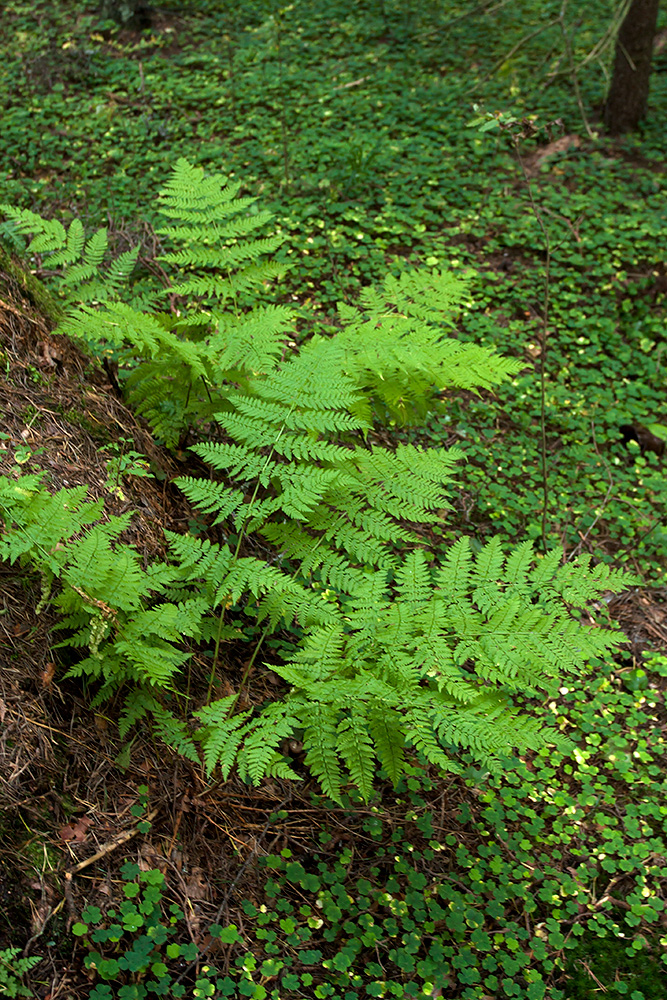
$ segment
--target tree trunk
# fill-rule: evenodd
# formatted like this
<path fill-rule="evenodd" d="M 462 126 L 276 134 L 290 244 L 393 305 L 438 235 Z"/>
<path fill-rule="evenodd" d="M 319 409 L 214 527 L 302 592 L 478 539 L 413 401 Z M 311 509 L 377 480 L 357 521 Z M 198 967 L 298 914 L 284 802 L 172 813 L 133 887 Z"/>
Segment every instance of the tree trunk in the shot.
<path fill-rule="evenodd" d="M 660 0 L 632 0 L 627 14 L 620 28 L 617 38 L 612 79 L 605 106 L 604 118 L 608 131 L 612 134 L 620 134 L 636 129 L 646 113 L 648 100 L 652 53 Z"/>

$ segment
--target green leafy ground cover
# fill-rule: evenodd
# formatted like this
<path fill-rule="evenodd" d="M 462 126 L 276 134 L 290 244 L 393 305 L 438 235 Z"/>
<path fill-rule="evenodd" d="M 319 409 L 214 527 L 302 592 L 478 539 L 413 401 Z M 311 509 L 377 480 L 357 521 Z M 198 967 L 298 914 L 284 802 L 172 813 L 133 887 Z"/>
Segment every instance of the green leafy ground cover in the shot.
<path fill-rule="evenodd" d="M 539 350 L 542 303 L 542 237 L 508 136 L 467 129 L 474 105 L 537 116 L 538 135 L 519 144 L 525 158 L 548 139 L 545 124 L 559 120 L 551 135 L 579 135 L 582 143 L 547 159 L 532 180 L 536 203 L 550 231 L 553 248 L 549 354 L 548 435 L 550 466 L 548 533 L 573 548 L 612 554 L 653 575 L 662 575 L 666 541 L 662 484 L 651 453 L 633 463 L 619 442 L 621 424 L 665 422 L 660 376 L 664 317 L 665 201 L 661 166 L 665 100 L 664 54 L 656 58 L 650 114 L 642 136 L 615 142 L 587 137 L 572 83 L 565 71 L 563 30 L 578 65 L 603 36 L 612 4 L 589 5 L 583 24 L 572 10 L 557 24 L 561 4 L 507 4 L 488 14 L 469 6 L 340 3 L 322 5 L 200 4 L 194 13 L 164 6 L 155 31 L 132 37 L 103 30 L 87 8 L 41 7 L 37 31 L 33 4 L 13 4 L 4 12 L 13 46 L 3 64 L 2 199 L 61 214 L 64 207 L 99 225 L 109 214 L 125 237 L 124 220 L 150 215 L 155 193 L 178 155 L 237 174 L 275 212 L 287 232 L 291 272 L 277 293 L 302 307 L 304 331 L 332 324 L 334 303 L 409 261 L 478 268 L 471 310 L 462 317 L 460 335 L 526 359 L 527 371 L 490 406 L 487 400 L 452 408 L 450 431 L 468 444 L 468 473 L 459 504 L 467 533 L 502 530 L 514 539 L 536 531 L 541 500 L 535 433 L 540 401 L 532 364 Z M 603 96 L 608 55 L 588 61 L 577 77 L 580 98 L 592 121 Z M 543 28 L 507 58 L 520 40 Z"/>
<path fill-rule="evenodd" d="M 540 535 L 539 388 L 534 369 L 542 338 L 544 245 L 510 135 L 466 128 L 475 108 L 537 116 L 535 136 L 518 140 L 535 201 L 552 241 L 548 363 L 549 540 L 633 567 L 653 583 L 665 577 L 664 477 L 660 456 L 622 445 L 620 426 L 667 424 L 662 372 L 665 311 L 665 55 L 656 58 L 649 118 L 641 135 L 618 141 L 587 135 L 570 76 L 548 76 L 563 68 L 563 27 L 578 65 L 603 34 L 612 3 L 590 3 L 580 24 L 574 9 L 557 25 L 561 3 L 510 3 L 490 12 L 465 4 L 297 3 L 285 8 L 265 3 L 199 3 L 193 12 L 165 3 L 153 31 L 140 36 L 110 32 L 86 5 L 8 4 L 4 8 L 0 200 L 99 226 L 110 216 L 119 249 L 141 236 L 143 267 L 154 267 L 153 232 L 131 228 L 138 217 L 154 222 L 151 207 L 177 156 L 236 175 L 275 212 L 288 238 L 284 257 L 293 267 L 275 295 L 300 310 L 302 336 L 334 327 L 336 300 L 353 301 L 360 287 L 415 262 L 477 271 L 458 336 L 526 360 L 526 371 L 492 398 L 454 397 L 449 414 L 421 430 L 424 440 L 462 444 L 468 457 L 448 538 L 501 532 L 510 540 Z M 298 869 L 290 858 L 274 859 L 263 910 L 246 914 L 255 931 L 251 956 L 236 954 L 240 995 L 384 996 L 433 995 L 428 983 L 450 996 L 593 997 L 590 968 L 608 991 L 648 1000 L 664 992 L 660 939 L 664 875 L 664 746 L 657 717 L 662 705 L 660 667 L 646 690 L 628 691 L 609 665 L 601 665 L 587 692 L 565 692 L 558 712 L 584 733 L 573 761 L 553 754 L 523 762 L 504 780 L 470 773 L 478 804 L 451 825 L 453 842 L 428 846 L 429 794 L 415 777 L 404 798 L 417 817 L 390 834 L 395 845 L 376 870 L 353 874 L 345 856 Z M 605 86 L 602 67 L 593 59 L 576 76 L 592 129 Z M 563 133 L 581 138 L 535 168 L 531 156 Z M 380 817 L 364 833 L 384 845 L 388 836 Z M 562 967 L 574 977 L 563 990 Z M 543 31 L 508 53 L 540 26 Z"/>
<path fill-rule="evenodd" d="M 193 995 L 285 1000 L 306 996 L 351 1000 L 355 997 L 421 997 L 439 995 L 466 1000 L 513 997 L 529 1000 L 594 1000 L 602 984 L 608 996 L 654 1000 L 663 995 L 667 974 L 665 911 L 667 814 L 665 768 L 665 685 L 667 658 L 657 657 L 647 672 L 596 663 L 586 690 L 565 688 L 550 707 L 554 724 L 577 737 L 573 756 L 547 750 L 510 763 L 508 774 L 492 777 L 469 763 L 461 778 L 444 785 L 419 766 L 403 779 L 396 793 L 359 813 L 360 799 L 347 803 L 354 836 L 340 846 L 341 813 L 325 824 L 308 854 L 287 848 L 262 858 L 263 892 L 244 903 L 235 923 L 215 924 L 202 950 L 177 935 L 183 910 L 168 901 L 163 874 L 128 863 L 121 869 L 125 899 L 106 915 L 96 906 L 87 907 L 73 928 L 79 954 L 94 977 L 94 1000 L 146 996 L 145 991 L 179 997 L 190 981 Z M 279 831 L 287 812 L 272 813 L 269 821 Z M 135 815 L 141 816 L 148 803 L 145 793 Z"/>

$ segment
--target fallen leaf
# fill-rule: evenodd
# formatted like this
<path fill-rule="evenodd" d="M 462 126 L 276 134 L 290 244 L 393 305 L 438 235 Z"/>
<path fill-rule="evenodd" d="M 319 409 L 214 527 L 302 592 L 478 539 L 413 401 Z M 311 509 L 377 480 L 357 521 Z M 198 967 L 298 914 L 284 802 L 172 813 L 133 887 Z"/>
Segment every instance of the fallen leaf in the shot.
<path fill-rule="evenodd" d="M 56 667 L 54 661 L 50 661 L 46 663 L 45 667 L 40 676 L 41 683 L 44 688 L 50 688 L 55 674 Z"/>
<path fill-rule="evenodd" d="M 83 843 L 86 839 L 88 827 L 92 824 L 92 818 L 84 816 L 64 826 L 59 833 L 60 838 L 65 842 L 70 842 Z"/>
<path fill-rule="evenodd" d="M 61 357 L 58 351 L 46 342 L 42 342 L 42 358 L 50 367 L 54 367 L 61 361 Z"/>
<path fill-rule="evenodd" d="M 190 877 L 185 884 L 186 893 L 189 900 L 202 900 L 207 898 L 207 884 L 201 869 L 195 866 Z"/>

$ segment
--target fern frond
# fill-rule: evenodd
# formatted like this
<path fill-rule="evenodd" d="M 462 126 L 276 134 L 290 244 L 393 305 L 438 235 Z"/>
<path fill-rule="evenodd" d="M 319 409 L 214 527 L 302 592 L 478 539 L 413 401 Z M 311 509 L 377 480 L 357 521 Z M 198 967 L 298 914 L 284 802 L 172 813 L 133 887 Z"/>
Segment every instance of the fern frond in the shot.
<path fill-rule="evenodd" d="M 472 558 L 469 539 L 464 536 L 456 541 L 448 550 L 443 562 L 436 570 L 434 580 L 436 587 L 448 598 L 455 600 L 462 597 L 468 592 L 470 574 L 472 570 Z"/>
<path fill-rule="evenodd" d="M 285 270 L 284 266 L 271 263 L 253 264 L 234 274 L 233 278 L 224 278 L 217 275 L 194 275 L 185 281 L 174 283 L 170 289 L 170 293 L 178 295 L 200 297 L 204 299 L 213 299 L 221 303 L 234 298 L 240 293 L 259 287 L 282 276 Z"/>
<path fill-rule="evenodd" d="M 348 770 L 353 783 L 360 791 L 366 801 L 370 798 L 372 792 L 375 773 L 375 756 L 373 750 L 373 742 L 371 738 L 366 720 L 363 715 L 353 710 L 350 714 L 342 718 L 337 726 L 338 737 L 336 747 L 337 751 Z"/>
<path fill-rule="evenodd" d="M 506 581 L 515 588 L 523 589 L 527 586 L 529 575 L 535 556 L 534 547 L 529 539 L 516 547 L 511 553 L 506 561 L 504 575 Z"/>
<path fill-rule="evenodd" d="M 247 449 L 237 445 L 214 443 L 202 443 L 194 446 L 192 450 L 215 469 L 219 471 L 227 471 L 231 477 L 242 482 L 254 479 L 259 479 L 261 485 L 268 486 L 278 467 L 277 463 L 273 462 L 264 455 L 255 455 Z"/>
<path fill-rule="evenodd" d="M 291 736 L 300 725 L 300 721 L 285 704 L 275 703 L 266 707 L 259 716 L 248 725 L 242 748 L 238 756 L 238 765 L 240 776 L 256 786 L 271 768 L 277 766 L 276 749 L 283 740 Z M 277 758 L 282 759 L 280 753 Z"/>
<path fill-rule="evenodd" d="M 405 762 L 403 749 L 404 745 L 404 736 L 402 724 L 402 717 L 399 712 L 394 709 L 388 709 L 384 706 L 370 706 L 367 718 L 368 728 L 373 741 L 375 752 L 383 769 L 387 772 L 390 781 L 396 785 L 404 770 Z"/>
<path fill-rule="evenodd" d="M 245 504 L 245 497 L 240 490 L 223 487 L 221 484 L 209 482 L 204 479 L 189 477 L 178 477 L 176 484 L 195 507 L 205 513 L 217 513 L 213 525 L 221 523 L 238 510 Z"/>
<path fill-rule="evenodd" d="M 154 701 L 151 709 L 151 713 L 154 727 L 158 735 L 166 745 L 172 747 L 175 751 L 196 764 L 200 765 L 200 759 L 195 745 L 191 737 L 186 724 Z"/>
<path fill-rule="evenodd" d="M 17 208 L 7 204 L 1 204 L 0 209 L 11 221 L 16 231 L 25 235 L 35 234 L 27 248 L 28 253 L 42 253 L 52 251 L 61 251 L 67 247 L 67 232 L 58 220 L 47 220 L 30 210 Z"/>
<path fill-rule="evenodd" d="M 440 771 L 460 773 L 462 769 L 453 759 L 444 752 L 434 731 L 433 719 L 431 713 L 423 709 L 413 708 L 408 710 L 404 726 L 405 737 L 411 743 L 414 748 L 423 753 L 427 760 L 436 766 Z"/>
<path fill-rule="evenodd" d="M 62 577 L 70 586 L 84 591 L 92 598 L 102 601 L 112 607 L 125 611 L 139 609 L 143 595 L 147 592 L 148 583 L 139 563 L 138 554 L 127 545 L 113 545 L 110 538 L 102 530 L 89 533 L 70 547 L 68 565 Z"/>
<path fill-rule="evenodd" d="M 158 688 L 168 688 L 190 657 L 190 653 L 179 650 L 155 636 L 146 637 L 139 631 L 125 623 L 122 638 L 117 638 L 113 644 L 113 654 L 120 657 L 123 665 L 121 671 L 115 671 L 115 688 L 119 687 L 127 680 L 131 680 Z M 106 664 L 111 665 L 112 661 L 107 650 Z"/>
<path fill-rule="evenodd" d="M 202 745 L 206 770 L 209 776 L 219 764 L 223 780 L 226 780 L 236 761 L 238 749 L 244 736 L 244 726 L 251 712 L 247 711 L 228 717 L 231 710 L 237 699 L 237 695 L 230 695 L 194 712 L 203 724 L 201 728 L 195 732 L 194 736 Z"/>
<path fill-rule="evenodd" d="M 145 692 L 141 687 L 137 687 L 126 697 L 119 720 L 119 737 L 124 740 L 131 728 L 139 721 L 144 718 L 157 707 L 157 703 L 153 697 Z"/>
<path fill-rule="evenodd" d="M 338 735 L 337 730 L 337 712 L 333 706 L 316 702 L 308 704 L 302 715 L 302 723 L 304 727 L 304 745 L 307 749 L 305 762 L 320 784 L 325 795 L 340 803 L 342 777 L 337 754 Z"/>
<path fill-rule="evenodd" d="M 209 337 L 209 345 L 216 358 L 216 364 L 222 372 L 237 371 L 255 375 L 266 374 L 272 370 L 284 351 L 285 338 L 293 323 L 293 311 L 284 306 L 268 305 L 254 309 L 238 318 L 214 309 L 213 318 L 218 330 Z"/>
<path fill-rule="evenodd" d="M 366 585 L 367 571 L 355 568 L 344 554 L 324 543 L 321 536 L 317 537 L 297 522 L 288 521 L 281 523 L 268 523 L 260 528 L 261 534 L 269 540 L 275 548 L 291 561 L 298 561 L 301 575 L 308 578 L 317 573 L 322 581 L 347 594 L 358 594 Z"/>
<path fill-rule="evenodd" d="M 432 582 L 423 551 L 417 550 L 408 554 L 397 571 L 396 576 L 397 592 L 399 599 L 409 603 L 422 603 L 430 598 L 432 591 Z"/>
<path fill-rule="evenodd" d="M 67 541 L 77 534 L 86 526 L 95 522 L 102 515 L 102 501 L 91 502 L 86 499 L 87 488 L 83 486 L 72 489 L 63 489 L 52 495 L 42 486 L 40 477 L 30 476 L 15 482 L 0 476 L 0 514 L 5 524 L 6 532 L 0 539 L 0 557 L 12 563 L 22 556 L 32 553 L 58 576 L 66 557 L 64 549 L 55 547 L 60 543 Z"/>

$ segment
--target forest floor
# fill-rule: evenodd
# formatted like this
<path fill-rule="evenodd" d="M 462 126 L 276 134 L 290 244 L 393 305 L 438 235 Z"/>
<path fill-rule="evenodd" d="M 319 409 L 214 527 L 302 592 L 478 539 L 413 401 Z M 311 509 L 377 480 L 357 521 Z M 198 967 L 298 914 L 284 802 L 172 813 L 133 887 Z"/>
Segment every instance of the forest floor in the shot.
<path fill-rule="evenodd" d="M 628 638 L 616 656 L 563 688 L 546 709 L 577 744 L 571 758 L 547 749 L 490 776 L 467 759 L 463 775 L 441 778 L 419 763 L 396 791 L 382 783 L 369 806 L 351 798 L 347 809 L 322 799 L 303 767 L 303 782 L 207 782 L 202 771 L 141 730 L 128 743 L 117 738 L 115 703 L 91 707 L 94 691 L 64 673 L 68 663 L 44 581 L 15 563 L 0 566 L 0 993 L 60 1000 L 109 997 L 134 1000 L 169 967 L 174 995 L 334 1000 L 368 996 L 596 1000 L 601 994 L 651 1000 L 667 996 L 667 638 L 664 338 L 666 308 L 665 51 L 657 50 L 650 111 L 642 134 L 611 140 L 596 130 L 605 73 L 588 55 L 605 30 L 608 3 L 590 3 L 585 24 L 561 20 L 544 29 L 544 4 L 467 4 L 453 20 L 445 5 L 343 2 L 208 4 L 187 11 L 166 0 L 151 33 L 113 32 L 79 1 L 68 4 L 4 4 L 0 200 L 92 226 L 106 224 L 115 250 L 140 242 L 140 275 L 155 274 L 155 196 L 177 156 L 232 174 L 275 215 L 291 270 L 274 295 L 298 309 L 300 337 L 335 329 L 337 302 L 353 302 L 360 288 L 413 265 L 475 271 L 457 335 L 525 360 L 523 373 L 492 396 L 453 395 L 449 419 L 419 429 L 422 441 L 466 447 L 442 546 L 464 533 L 482 542 L 496 532 L 509 542 L 540 537 L 539 361 L 547 356 L 548 543 L 632 569 L 645 580 L 607 605 Z M 185 531 L 194 512 L 170 482 L 183 471 L 183 456 L 161 448 L 117 395 L 108 371 L 61 337 L 20 286 L 10 279 L 0 286 L 0 476 L 45 471 L 54 488 L 82 486 L 112 514 L 136 512 L 125 537 L 149 560 L 164 553 L 164 530 Z M 155 908 L 162 938 L 122 908 L 163 875 Z M 468 126 L 476 107 L 515 116 L 515 128 L 482 134 Z M 546 316 L 543 222 L 550 232 L 550 307 Z M 580 71 L 576 84 L 563 69 L 566 37 Z M 29 265 L 46 282 L 54 276 L 38 255 Z M 201 985 L 208 962 L 220 972 L 215 986 Z M 90 957 L 98 946 L 109 963 L 103 976 Z M 153 970 L 137 972 L 148 940 Z M 113 931 L 113 912 L 125 914 L 121 935 Z"/>
<path fill-rule="evenodd" d="M 210 782 L 201 770 L 140 731 L 128 745 L 117 739 L 113 703 L 94 709 L 79 681 L 63 680 L 54 660 L 59 617 L 43 605 L 45 583 L 16 564 L 2 567 L 0 739 L 0 948 L 18 948 L 23 955 L 45 955 L 31 975 L 29 996 L 86 998 L 92 982 L 71 929 L 90 906 L 105 912 L 122 904 L 128 860 L 144 872 L 161 872 L 165 877 L 164 905 L 179 906 L 186 938 L 199 948 L 196 960 L 182 960 L 177 971 L 184 987 L 193 989 L 203 963 L 214 962 L 222 976 L 228 971 L 235 950 L 208 933 L 211 925 L 235 926 L 252 951 L 253 927 L 248 925 L 249 905 L 266 908 L 266 862 L 278 857 L 309 870 L 315 863 L 333 871 L 345 856 L 344 884 L 383 884 L 392 878 L 398 839 L 421 859 L 414 869 L 431 884 L 458 876 L 453 853 L 430 853 L 427 845 L 453 837 L 474 856 L 485 845 L 484 803 L 478 787 L 457 776 L 446 780 L 425 772 L 399 797 L 388 783 L 368 807 L 358 802 L 345 809 L 323 799 L 312 779 L 298 784 L 266 778 L 257 789 L 235 779 Z M 164 554 L 164 530 L 184 531 L 193 513 L 184 497 L 169 484 L 180 466 L 173 454 L 156 446 L 147 430 L 118 397 L 106 372 L 65 337 L 52 335 L 51 324 L 7 274 L 0 309 L 0 344 L 5 372 L 0 378 L 0 404 L 5 415 L 0 453 L 0 475 L 12 476 L 29 459 L 31 472 L 45 471 L 54 488 L 84 486 L 92 498 L 103 498 L 108 515 L 134 512 L 125 537 L 149 561 Z M 667 588 L 635 588 L 611 600 L 609 612 L 628 636 L 618 666 L 642 667 L 644 650 L 667 654 Z M 163 479 L 109 474 L 109 456 L 116 446 L 148 457 Z M 320 958 L 338 954 L 336 941 L 318 940 Z M 328 980 L 322 966 L 312 977 L 313 987 Z M 296 904 L 304 894 L 292 885 L 287 890 Z M 447 985 L 435 972 L 434 996 Z M 562 971 L 551 978 L 559 985 Z"/>

